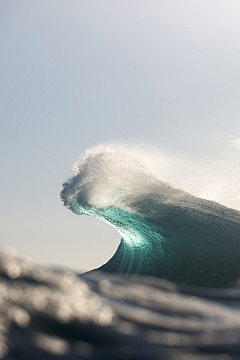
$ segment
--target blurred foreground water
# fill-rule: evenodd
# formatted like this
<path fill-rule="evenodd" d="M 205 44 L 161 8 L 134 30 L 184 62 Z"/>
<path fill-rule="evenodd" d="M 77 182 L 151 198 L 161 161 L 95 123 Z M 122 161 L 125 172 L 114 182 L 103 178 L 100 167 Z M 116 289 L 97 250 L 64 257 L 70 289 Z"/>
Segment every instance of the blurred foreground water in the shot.
<path fill-rule="evenodd" d="M 162 359 L 181 360 L 202 359 L 227 360 L 240 358 L 240 285 L 237 281 L 230 289 L 213 289 L 174 284 L 161 279 L 147 277 L 119 276 L 96 274 L 86 274 L 79 277 L 71 271 L 49 269 L 32 263 L 11 250 L 0 249 L 0 358 L 9 360 L 92 359 Z"/>

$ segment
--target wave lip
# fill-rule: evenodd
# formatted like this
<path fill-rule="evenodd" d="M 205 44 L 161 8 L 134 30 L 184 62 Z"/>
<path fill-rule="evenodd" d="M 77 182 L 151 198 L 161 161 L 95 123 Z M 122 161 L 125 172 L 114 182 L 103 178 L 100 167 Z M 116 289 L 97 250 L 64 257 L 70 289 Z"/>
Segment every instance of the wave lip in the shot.
<path fill-rule="evenodd" d="M 214 287 L 220 287 L 240 276 L 240 212 L 226 207 L 217 203 L 195 197 L 162 181 L 144 165 L 136 155 L 123 149 L 112 146 L 102 146 L 85 151 L 85 155 L 80 158 L 80 162 L 74 165 L 74 176 L 63 184 L 61 195 L 64 205 L 77 214 L 83 214 L 93 216 L 115 227 L 123 238 L 114 256 L 106 264 L 95 270 L 121 274 L 141 274 L 164 278 L 176 282 Z"/>

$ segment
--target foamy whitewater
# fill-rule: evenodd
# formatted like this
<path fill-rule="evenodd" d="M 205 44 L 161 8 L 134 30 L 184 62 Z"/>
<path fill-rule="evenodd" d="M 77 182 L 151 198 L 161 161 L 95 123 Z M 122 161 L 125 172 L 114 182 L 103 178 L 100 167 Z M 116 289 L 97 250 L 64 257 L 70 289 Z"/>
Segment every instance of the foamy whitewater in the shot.
<path fill-rule="evenodd" d="M 191 284 L 209 287 L 220 287 L 240 277 L 240 212 L 214 202 L 196 197 L 161 180 L 158 175 L 147 166 L 136 153 L 125 148 L 110 145 L 96 147 L 88 150 L 74 166 L 74 176 L 63 184 L 61 195 L 64 205 L 76 214 L 93 216 L 115 227 L 122 236 L 121 242 L 113 257 L 96 271 L 118 274 L 148 275 L 165 279 L 179 283 Z"/>

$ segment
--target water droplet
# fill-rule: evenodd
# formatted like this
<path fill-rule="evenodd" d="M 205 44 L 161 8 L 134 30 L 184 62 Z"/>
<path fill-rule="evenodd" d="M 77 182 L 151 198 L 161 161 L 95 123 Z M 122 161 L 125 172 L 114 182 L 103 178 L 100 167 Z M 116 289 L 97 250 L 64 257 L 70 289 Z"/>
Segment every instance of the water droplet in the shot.
<path fill-rule="evenodd" d="M 23 328 L 27 326 L 28 326 L 29 323 L 31 318 L 27 311 L 23 309 L 15 307 L 11 307 L 8 312 L 8 315 L 11 320 L 15 322 L 18 326 Z"/>
<path fill-rule="evenodd" d="M 69 345 L 67 341 L 55 336 L 50 336 L 46 334 L 42 333 L 38 333 L 33 336 L 33 342 L 37 347 L 46 352 L 56 356 L 64 355 L 68 352 L 69 348 Z"/>
<path fill-rule="evenodd" d="M 82 341 L 78 341 L 80 342 L 76 342 L 75 346 L 75 350 L 76 354 L 77 354 L 84 357 L 89 357 L 93 355 L 94 351 L 94 347 L 89 343 Z"/>
<path fill-rule="evenodd" d="M 124 321 L 120 323 L 117 328 L 118 331 L 123 334 L 128 335 L 132 334 L 134 332 L 135 328 L 134 324 L 126 321 Z"/>

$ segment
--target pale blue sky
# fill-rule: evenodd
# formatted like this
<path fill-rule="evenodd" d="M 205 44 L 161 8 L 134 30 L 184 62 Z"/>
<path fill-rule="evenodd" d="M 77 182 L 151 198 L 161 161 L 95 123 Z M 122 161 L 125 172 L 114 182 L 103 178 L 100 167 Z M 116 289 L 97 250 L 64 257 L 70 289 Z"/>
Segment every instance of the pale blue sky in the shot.
<path fill-rule="evenodd" d="M 1 224 L 0 229 L 1 243 L 12 246 L 32 257 L 35 261 L 69 266 L 75 269 L 85 269 L 100 265 L 109 258 L 116 248 L 121 237 L 112 228 L 88 217 L 78 217 L 63 208 L 59 198 L 62 182 L 70 176 L 73 163 L 86 148 L 105 141 L 137 141 L 151 144 L 189 161 L 187 178 L 196 179 L 196 173 L 207 173 L 203 181 L 203 187 L 213 183 L 212 187 L 220 189 L 218 195 L 204 188 L 201 194 L 240 209 L 240 174 L 239 169 L 240 137 L 240 3 L 236 0 L 200 1 L 174 0 L 85 0 L 0 0 L 0 42 L 1 190 Z M 175 174 L 183 188 L 186 174 Z M 192 178 L 189 172 L 195 160 L 199 163 Z"/>

